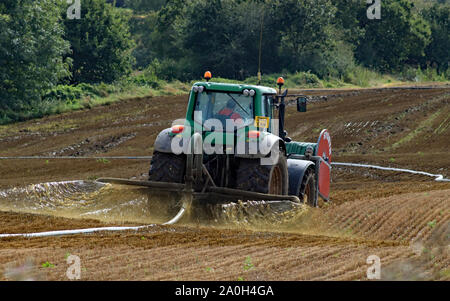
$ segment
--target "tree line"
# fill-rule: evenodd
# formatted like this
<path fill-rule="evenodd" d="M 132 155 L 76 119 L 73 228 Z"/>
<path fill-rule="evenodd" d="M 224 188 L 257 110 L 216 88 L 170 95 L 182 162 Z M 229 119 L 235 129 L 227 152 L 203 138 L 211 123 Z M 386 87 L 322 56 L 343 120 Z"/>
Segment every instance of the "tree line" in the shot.
<path fill-rule="evenodd" d="M 81 0 L 81 19 L 70 20 L 66 17 L 67 1 L 53 0 L 1 0 L 0 8 L 0 116 L 35 107 L 48 90 L 60 84 L 75 85 L 83 84 L 112 83 L 130 75 L 135 70 L 142 70 L 164 80 L 191 81 L 207 70 L 212 70 L 216 76 L 240 80 L 256 75 L 260 66 L 262 74 L 310 72 L 321 78 L 348 78 L 356 68 L 362 67 L 383 73 L 400 73 L 412 68 L 433 68 L 440 74 L 449 75 L 450 48 L 449 23 L 450 6 L 446 0 L 431 1 L 381 0 L 381 19 L 367 18 L 368 5 L 365 0 L 129 0 Z"/>
<path fill-rule="evenodd" d="M 122 6 L 131 7 L 146 15 L 131 19 L 138 45 L 134 52 L 137 67 L 146 68 L 154 62 L 162 71 L 162 76 L 184 80 L 194 77 L 203 70 L 210 69 L 222 77 L 242 79 L 257 73 L 259 58 L 259 47 L 262 27 L 262 72 L 267 73 L 309 71 L 322 78 L 347 76 L 355 66 L 359 65 L 381 72 L 400 72 L 411 67 L 434 67 L 441 73 L 448 70 L 450 40 L 449 35 L 449 5 L 442 1 L 435 1 L 434 5 L 415 6 L 410 0 L 381 0 L 382 15 L 380 20 L 370 20 L 367 16 L 368 3 L 362 0 L 197 0 L 190 1 L 171 0 L 156 10 L 145 9 L 144 1 L 125 1 Z"/>

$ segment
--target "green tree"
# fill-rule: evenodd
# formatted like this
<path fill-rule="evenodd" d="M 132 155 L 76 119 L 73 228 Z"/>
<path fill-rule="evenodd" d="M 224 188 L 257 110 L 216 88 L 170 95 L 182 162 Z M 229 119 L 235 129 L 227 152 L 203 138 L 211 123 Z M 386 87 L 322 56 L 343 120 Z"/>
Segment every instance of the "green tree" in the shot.
<path fill-rule="evenodd" d="M 136 43 L 136 47 L 133 51 L 133 55 L 136 59 L 136 63 L 135 67 L 140 68 L 138 69 L 144 68 L 150 64 L 158 55 L 160 53 L 165 53 L 162 51 L 158 51 L 158 45 L 161 45 L 158 42 L 158 37 L 160 33 L 156 28 L 158 17 L 158 13 L 152 12 L 144 16 L 138 16 L 134 15 L 130 22 L 130 30 L 134 39 Z"/>
<path fill-rule="evenodd" d="M 121 1 L 125 4 L 123 6 L 130 8 L 132 8 L 135 12 L 139 13 L 143 13 L 152 11 L 156 11 L 162 8 L 166 2 L 166 0 L 123 0 Z"/>
<path fill-rule="evenodd" d="M 450 5 L 435 5 L 422 11 L 424 18 L 431 24 L 431 41 L 425 50 L 426 55 L 424 59 L 424 63 L 432 66 L 436 65 L 439 72 L 444 72 L 449 68 L 450 54 Z"/>
<path fill-rule="evenodd" d="M 188 57 L 181 44 L 181 40 L 177 38 L 177 35 L 172 22 L 168 22 L 163 25 L 161 17 L 162 12 L 148 12 L 145 16 L 137 15 L 133 16 L 131 23 L 131 30 L 137 45 L 133 52 L 136 59 L 136 67 L 141 69 L 146 67 L 156 59 L 162 62 L 166 62 L 170 60 L 179 62 Z"/>
<path fill-rule="evenodd" d="M 272 9 L 274 25 L 281 37 L 280 53 L 283 64 L 290 72 L 301 71 L 310 71 L 322 77 L 340 75 L 345 72 L 348 67 L 353 64 L 353 55 L 352 48 L 343 39 L 344 35 L 344 31 L 341 24 L 336 21 L 336 16 L 337 10 L 330 0 L 294 0 L 276 1 L 274 0 Z"/>
<path fill-rule="evenodd" d="M 359 39 L 364 35 L 364 29 L 359 26 L 359 16 L 366 16 L 367 5 L 365 1 L 357 0 L 332 0 L 333 5 L 336 7 L 335 22 L 337 26 L 342 27 L 344 34 L 343 39 L 354 47 L 358 44 Z"/>
<path fill-rule="evenodd" d="M 60 23 L 60 12 L 56 1 L 48 0 L 37 1 L 29 0 L 7 0 L 0 2 L 0 114 L 2 119 L 20 120 L 20 111 L 27 109 L 32 105 L 36 105 L 47 89 L 55 85 L 63 78 L 68 76 L 69 60 L 63 60 L 63 55 L 69 51 L 69 44 L 62 39 L 63 29 Z"/>
<path fill-rule="evenodd" d="M 72 74 L 73 72 L 72 83 L 76 84 L 83 82 L 89 83 L 106 82 L 111 82 L 122 76 L 127 74 L 131 71 L 134 61 L 132 54 L 134 43 L 129 30 L 129 20 L 131 16 L 131 12 L 120 8 L 116 8 L 102 0 L 83 0 L 82 4 L 81 19 L 70 20 L 66 19 L 64 23 L 66 30 L 65 38 L 70 41 L 72 52 L 70 56 L 73 60 Z"/>
<path fill-rule="evenodd" d="M 143 15 L 134 15 L 131 21 L 131 30 L 138 46 L 133 50 L 133 54 L 136 58 L 136 67 L 140 69 L 146 68 L 159 78 L 167 80 L 177 79 L 185 81 L 193 78 L 195 72 L 192 67 L 192 59 L 189 50 L 185 49 L 177 27 L 188 3 L 181 0 L 169 0 L 166 5 L 158 11 L 150 11 Z"/>
<path fill-rule="evenodd" d="M 408 0 L 383 0 L 382 5 L 381 20 L 369 20 L 365 14 L 359 16 L 360 20 L 360 25 L 366 32 L 359 42 L 356 52 L 356 56 L 358 60 L 368 67 L 376 68 L 381 71 L 386 71 L 401 70 L 404 64 L 411 63 L 409 64 L 417 63 L 418 59 L 424 56 L 424 51 L 429 42 L 430 34 L 430 29 L 428 24 L 418 15 L 413 11 L 413 4 Z"/>
<path fill-rule="evenodd" d="M 257 1 L 219 0 L 197 0 L 189 3 L 178 16 L 175 26 L 177 34 L 177 39 L 181 40 L 183 49 L 188 50 L 187 54 L 192 58 L 191 63 L 197 74 L 207 69 L 211 69 L 218 76 L 240 79 L 243 79 L 251 75 L 256 75 L 258 69 L 261 17 L 265 23 L 263 36 L 262 59 L 265 72 L 270 72 L 270 64 L 277 60 L 271 55 L 276 54 L 277 45 L 276 38 L 270 31 L 267 11 L 264 4 Z"/>

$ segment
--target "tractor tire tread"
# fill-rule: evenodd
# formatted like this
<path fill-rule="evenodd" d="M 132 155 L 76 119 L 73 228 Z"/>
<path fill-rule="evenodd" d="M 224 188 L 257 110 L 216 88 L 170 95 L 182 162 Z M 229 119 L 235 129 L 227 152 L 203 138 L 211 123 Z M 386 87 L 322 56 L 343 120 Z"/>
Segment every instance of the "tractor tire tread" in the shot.
<path fill-rule="evenodd" d="M 310 194 L 307 199 L 308 201 L 308 205 L 314 207 L 318 206 L 317 205 L 317 200 L 315 200 L 315 186 L 316 188 L 315 181 L 316 181 L 315 177 L 315 173 L 313 169 L 309 168 L 305 173 L 301 186 L 300 191 L 301 192 L 300 199 L 304 201 L 304 196 L 307 185 L 311 186 L 309 188 Z"/>
<path fill-rule="evenodd" d="M 264 166 L 257 164 L 255 164 L 254 160 L 248 159 L 250 160 L 242 160 L 240 164 L 239 172 L 237 174 L 237 189 L 263 193 L 268 193 L 268 188 L 267 184 L 269 180 L 270 174 L 270 166 Z"/>
<path fill-rule="evenodd" d="M 271 171 L 273 166 L 267 165 L 261 165 L 259 159 L 241 159 L 239 167 L 237 171 L 236 182 L 237 183 L 236 188 L 242 190 L 261 193 L 269 193 L 269 184 Z M 278 164 L 280 164 L 283 171 L 283 194 L 288 194 L 288 174 L 286 157 L 282 155 L 279 160 Z"/>
<path fill-rule="evenodd" d="M 184 183 L 184 180 L 186 160 L 185 156 L 165 153 L 155 152 L 152 158 L 151 165 L 149 172 L 149 181 L 161 182 L 176 183 Z"/>

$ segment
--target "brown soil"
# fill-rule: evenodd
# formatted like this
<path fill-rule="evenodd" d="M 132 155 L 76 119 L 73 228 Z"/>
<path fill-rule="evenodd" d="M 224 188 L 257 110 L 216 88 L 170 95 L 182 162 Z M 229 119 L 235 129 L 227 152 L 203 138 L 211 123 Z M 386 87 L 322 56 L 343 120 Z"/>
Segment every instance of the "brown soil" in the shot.
<path fill-rule="evenodd" d="M 30 257 L 36 266 L 33 271 L 35 279 L 66 280 L 67 264 L 65 258 L 68 253 L 81 256 L 83 280 L 237 280 L 240 276 L 246 280 L 366 280 L 367 260 L 369 254 L 381 257 L 383 279 L 432 279 L 449 280 L 449 254 L 450 184 L 435 182 L 432 178 L 402 173 L 336 166 L 333 170 L 331 205 L 321 204 L 321 209 L 311 209 L 297 219 L 283 225 L 269 225 L 259 228 L 223 224 L 208 228 L 201 224 L 172 227 L 155 226 L 139 231 L 28 239 L 21 238 L 0 239 L 0 279 L 8 279 L 3 272 L 23 265 Z M 450 176 L 449 140 L 450 130 L 450 89 L 441 87 L 433 89 L 384 89 L 307 91 L 315 99 L 305 114 L 296 113 L 294 105 L 288 108 L 287 128 L 293 140 L 316 141 L 322 128 L 329 128 L 333 142 L 333 161 L 375 164 L 426 171 Z M 173 120 L 183 117 L 186 107 L 186 97 L 159 97 L 129 100 L 111 105 L 0 127 L 0 156 L 149 156 L 152 152 L 152 144 L 159 131 L 170 126 Z M 149 167 L 148 160 L 52 160 L 0 160 L 0 187 L 4 189 L 51 181 L 90 180 L 100 177 L 145 178 Z M 70 229 L 139 224 L 120 220 L 104 222 L 96 220 L 0 211 L 0 233 L 24 233 Z M 243 268 L 250 257 L 252 269 Z M 47 268 L 41 266 L 47 261 L 55 266 Z"/>

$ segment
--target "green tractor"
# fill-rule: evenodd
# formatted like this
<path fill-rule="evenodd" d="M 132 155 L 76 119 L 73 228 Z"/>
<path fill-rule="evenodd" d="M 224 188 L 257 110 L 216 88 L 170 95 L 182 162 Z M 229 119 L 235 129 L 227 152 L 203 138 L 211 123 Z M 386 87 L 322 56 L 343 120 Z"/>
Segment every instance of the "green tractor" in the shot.
<path fill-rule="evenodd" d="M 296 98 L 298 112 L 306 112 L 307 98 L 302 95 L 288 95 L 287 90 L 281 93 L 281 88 L 284 83 L 283 77 L 278 79 L 279 93 L 273 88 L 249 85 L 216 83 L 210 82 L 211 73 L 207 72 L 204 78 L 208 81 L 195 83 L 189 96 L 186 119 L 160 133 L 154 143 L 154 152 L 149 173 L 149 182 L 192 183 L 192 187 L 195 192 L 205 192 L 208 186 L 273 195 L 297 196 L 299 200 L 312 206 L 317 206 L 319 195 L 328 202 L 331 165 L 331 140 L 327 130 L 323 130 L 317 143 L 294 142 L 288 137 L 284 127 L 285 111 L 288 99 Z M 193 145 L 199 145 L 195 151 Z"/>
<path fill-rule="evenodd" d="M 286 105 L 296 104 L 298 112 L 306 112 L 308 98 L 303 95 L 288 95 L 287 89 L 282 93 L 283 77 L 278 79 L 279 92 L 272 88 L 259 86 L 210 82 L 211 72 L 205 72 L 206 81 L 195 83 L 190 91 L 186 119 L 175 121 L 173 127 L 163 130 L 158 136 L 154 145 L 154 151 L 149 172 L 149 181 L 135 181 L 120 179 L 101 179 L 97 181 L 107 183 L 133 185 L 149 187 L 153 191 L 172 192 L 180 196 L 181 207 L 175 217 L 165 224 L 173 224 L 179 221 L 191 206 L 194 200 L 202 204 L 221 204 L 225 205 L 258 201 L 288 210 L 303 203 L 313 207 L 318 206 L 318 197 L 329 201 L 331 162 L 331 139 L 327 130 L 322 130 L 317 143 L 295 142 L 288 137 L 284 127 Z"/>

